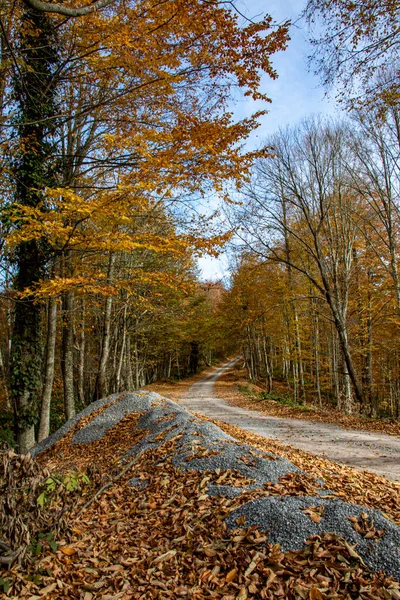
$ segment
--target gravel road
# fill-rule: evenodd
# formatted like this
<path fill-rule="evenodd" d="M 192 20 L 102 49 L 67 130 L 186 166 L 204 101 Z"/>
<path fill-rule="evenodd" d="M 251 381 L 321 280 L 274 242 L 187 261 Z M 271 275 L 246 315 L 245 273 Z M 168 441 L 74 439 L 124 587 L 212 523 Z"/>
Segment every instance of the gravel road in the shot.
<path fill-rule="evenodd" d="M 400 439 L 392 436 L 364 431 L 348 430 L 336 425 L 296 419 L 279 418 L 266 415 L 258 411 L 249 410 L 229 405 L 226 401 L 216 397 L 214 390 L 214 383 L 221 375 L 231 368 L 235 360 L 225 364 L 203 379 L 195 383 L 179 401 L 182 406 L 192 412 L 199 413 L 211 418 L 237 426 L 252 433 L 284 442 L 301 449 L 359 469 L 368 469 L 395 481 L 400 481 Z"/>

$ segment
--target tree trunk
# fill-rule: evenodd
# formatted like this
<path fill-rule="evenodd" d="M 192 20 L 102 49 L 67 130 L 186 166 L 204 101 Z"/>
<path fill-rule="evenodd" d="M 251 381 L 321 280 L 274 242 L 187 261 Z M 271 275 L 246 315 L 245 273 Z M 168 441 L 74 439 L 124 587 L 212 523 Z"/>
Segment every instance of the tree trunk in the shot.
<path fill-rule="evenodd" d="M 82 297 L 81 304 L 81 318 L 79 336 L 79 351 L 78 374 L 77 391 L 80 404 L 82 408 L 88 404 L 85 400 L 84 381 L 85 362 L 86 340 L 85 326 L 86 310 L 85 301 Z"/>
<path fill-rule="evenodd" d="M 364 402 L 364 398 L 363 391 L 358 378 L 354 365 L 350 351 L 348 341 L 347 331 L 339 316 L 338 320 L 335 319 L 335 323 L 338 335 L 340 347 L 342 352 L 345 365 L 345 371 L 346 375 L 352 383 L 357 401 L 362 405 Z"/>
<path fill-rule="evenodd" d="M 272 389 L 273 382 L 272 377 L 270 362 L 267 349 L 267 345 L 266 338 L 265 334 L 263 334 L 263 350 L 264 360 L 266 372 L 266 378 L 267 394 L 271 393 Z"/>
<path fill-rule="evenodd" d="M 64 408 L 66 420 L 70 419 L 76 415 L 74 392 L 74 329 L 73 325 L 74 321 L 74 291 L 69 291 L 64 293 L 63 298 L 63 320 L 62 343 L 62 369 L 64 393 Z"/>
<path fill-rule="evenodd" d="M 125 304 L 123 315 L 123 323 L 122 327 L 123 331 L 118 364 L 116 375 L 116 392 L 120 392 L 121 376 L 123 363 L 126 346 L 126 322 L 127 308 L 127 304 Z"/>
<path fill-rule="evenodd" d="M 312 302 L 313 312 L 313 327 L 314 331 L 313 340 L 313 347 L 315 366 L 315 383 L 317 391 L 318 403 L 319 406 L 322 407 L 322 401 L 320 381 L 320 367 L 319 344 L 319 323 L 318 310 L 316 304 L 317 301 L 315 299 L 313 304 Z"/>
<path fill-rule="evenodd" d="M 42 397 L 40 420 L 38 435 L 38 443 L 49 436 L 50 429 L 50 412 L 52 391 L 54 378 L 55 359 L 57 324 L 57 299 L 54 297 L 50 297 L 48 305 L 47 332 L 45 375 Z"/>
<path fill-rule="evenodd" d="M 293 310 L 295 329 L 295 342 L 296 358 L 298 378 L 300 383 L 300 390 L 299 399 L 302 405 L 305 401 L 305 387 L 304 380 L 303 363 L 301 343 L 300 332 L 297 309 L 294 304 Z"/>
<path fill-rule="evenodd" d="M 35 444 L 35 435 L 34 428 L 38 415 L 38 397 L 40 388 L 41 358 L 42 351 L 41 334 L 41 323 L 42 313 L 41 306 L 30 297 L 16 303 L 16 307 L 11 350 L 11 385 L 14 408 L 14 420 L 17 446 L 19 452 L 23 454 L 29 451 Z M 19 266 L 19 275 L 24 283 L 20 282 L 19 289 L 25 289 L 28 280 L 32 282 L 36 279 L 37 267 L 36 254 L 33 250 L 32 263 L 28 264 L 27 252 Z"/>
<path fill-rule="evenodd" d="M 40 209 L 43 198 L 42 189 L 52 183 L 49 173 L 54 173 L 54 166 L 51 162 L 52 152 L 52 139 L 56 126 L 54 100 L 54 90 L 57 80 L 55 72 L 58 61 L 54 28 L 46 15 L 27 8 L 21 16 L 22 26 L 19 31 L 19 43 L 24 62 L 19 65 L 18 74 L 12 82 L 13 94 L 17 108 L 17 144 L 14 159 L 15 203 L 30 208 Z M 42 306 L 30 292 L 16 302 L 10 359 L 11 365 L 11 384 L 14 409 L 14 421 L 18 451 L 25 454 L 34 444 L 34 425 L 38 418 L 38 402 L 41 380 L 41 359 L 42 351 L 41 328 Z M 34 239 L 20 242 L 16 249 L 14 291 L 19 292 L 34 288 L 46 274 L 46 240 Z"/>
<path fill-rule="evenodd" d="M 96 395 L 95 399 L 99 399 L 105 397 L 107 394 L 107 367 L 110 351 L 111 329 L 111 320 L 113 300 L 111 295 L 106 298 L 105 305 L 103 327 L 103 332 L 97 382 L 95 394 Z M 107 277 L 107 281 L 110 282 L 112 278 L 115 261 L 115 254 L 110 251 Z"/>
<path fill-rule="evenodd" d="M 127 388 L 130 392 L 134 389 L 132 369 L 131 356 L 131 336 L 129 332 L 126 337 L 126 354 L 125 352 L 126 357 L 125 361 L 126 365 L 126 380 Z"/>
<path fill-rule="evenodd" d="M 331 331 L 332 357 L 332 363 L 333 385 L 333 389 L 334 393 L 337 403 L 339 403 L 340 391 L 339 376 L 338 355 L 339 353 L 337 341 L 337 334 L 336 329 L 332 324 Z"/>
<path fill-rule="evenodd" d="M 135 344 L 134 348 L 135 364 L 135 389 L 138 389 L 140 386 L 140 373 L 139 364 L 138 347 L 137 334 L 135 331 Z"/>
<path fill-rule="evenodd" d="M 9 396 L 9 392 L 7 386 L 7 377 L 6 368 L 4 363 L 3 356 L 2 352 L 0 347 L 0 376 L 2 380 L 2 384 L 3 388 L 6 407 L 7 409 L 11 409 L 11 405 Z"/>

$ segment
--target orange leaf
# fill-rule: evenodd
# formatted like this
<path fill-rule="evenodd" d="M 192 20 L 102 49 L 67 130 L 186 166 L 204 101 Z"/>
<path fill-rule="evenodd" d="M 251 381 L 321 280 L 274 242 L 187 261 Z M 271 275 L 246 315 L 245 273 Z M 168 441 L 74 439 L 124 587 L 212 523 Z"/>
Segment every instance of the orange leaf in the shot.
<path fill-rule="evenodd" d="M 317 514 L 319 513 L 313 513 L 312 511 L 309 515 L 311 520 L 316 523 L 320 523 L 321 519 L 321 515 Z"/>
<path fill-rule="evenodd" d="M 310 589 L 309 598 L 309 600 L 323 600 L 323 597 L 321 593 L 317 588 L 314 587 Z"/>
<path fill-rule="evenodd" d="M 226 581 L 229 582 L 233 582 L 237 575 L 237 569 L 235 568 L 228 572 L 228 573 L 226 576 Z"/>
<path fill-rule="evenodd" d="M 59 550 L 64 554 L 68 556 L 70 556 L 76 553 L 78 551 L 74 548 L 70 547 L 63 547 Z"/>

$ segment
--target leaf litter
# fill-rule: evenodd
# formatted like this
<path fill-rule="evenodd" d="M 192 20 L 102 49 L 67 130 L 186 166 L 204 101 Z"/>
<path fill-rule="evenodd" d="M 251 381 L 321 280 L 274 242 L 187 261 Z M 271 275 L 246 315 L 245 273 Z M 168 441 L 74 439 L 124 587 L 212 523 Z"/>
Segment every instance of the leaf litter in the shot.
<path fill-rule="evenodd" d="M 399 489 L 396 485 L 370 473 L 362 473 L 249 434 L 235 427 L 218 423 L 226 432 L 256 448 L 282 454 L 310 474 L 290 473 L 280 478 L 278 483 L 265 485 L 263 490 L 244 491 L 238 498 L 208 496 L 208 483 L 223 478 L 237 485 L 240 473 L 202 472 L 181 469 L 172 463 L 178 439 L 172 439 L 156 449 L 146 450 L 123 476 L 113 481 L 113 476 L 122 471 L 124 454 L 147 433 L 137 429 L 139 413 L 124 418 L 101 439 L 88 444 L 71 444 L 72 435 L 67 435 L 39 457 L 38 462 L 45 468 L 57 473 L 70 468 L 97 474 L 90 487 L 85 488 L 67 514 L 67 527 L 56 552 L 46 550 L 25 566 L 15 565 L 2 576 L 11 584 L 3 597 L 35 599 L 77 598 L 87 600 L 189 598 L 195 600 L 214 598 L 223 600 L 270 599 L 274 598 L 315 600 L 341 598 L 400 600 L 399 583 L 380 572 L 375 574 L 365 565 L 354 547 L 334 532 L 311 537 L 302 550 L 283 553 L 279 545 L 268 543 L 268 535 L 239 517 L 236 530 L 229 530 L 224 522 L 227 516 L 251 497 L 288 495 L 313 496 L 324 481 L 335 497 L 383 510 L 396 523 L 400 523 Z M 367 536 L 369 532 L 378 535 L 371 520 L 360 514 L 351 522 Z M 148 486 L 139 493 L 126 484 L 133 477 L 149 481 Z M 112 484 L 77 516 L 106 478 Z M 321 506 L 309 507 L 310 516 L 321 516 Z"/>

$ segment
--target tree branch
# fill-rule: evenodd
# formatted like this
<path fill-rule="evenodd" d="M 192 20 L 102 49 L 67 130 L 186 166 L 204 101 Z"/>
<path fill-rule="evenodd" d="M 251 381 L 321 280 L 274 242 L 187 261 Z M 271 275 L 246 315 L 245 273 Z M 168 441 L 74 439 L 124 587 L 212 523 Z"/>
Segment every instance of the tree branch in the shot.
<path fill-rule="evenodd" d="M 98 0 L 90 5 L 78 8 L 69 8 L 58 4 L 54 4 L 50 2 L 44 2 L 40 0 L 23 0 L 24 4 L 29 8 L 42 12 L 58 14 L 69 17 L 77 17 L 87 15 L 106 7 L 117 0 Z"/>

